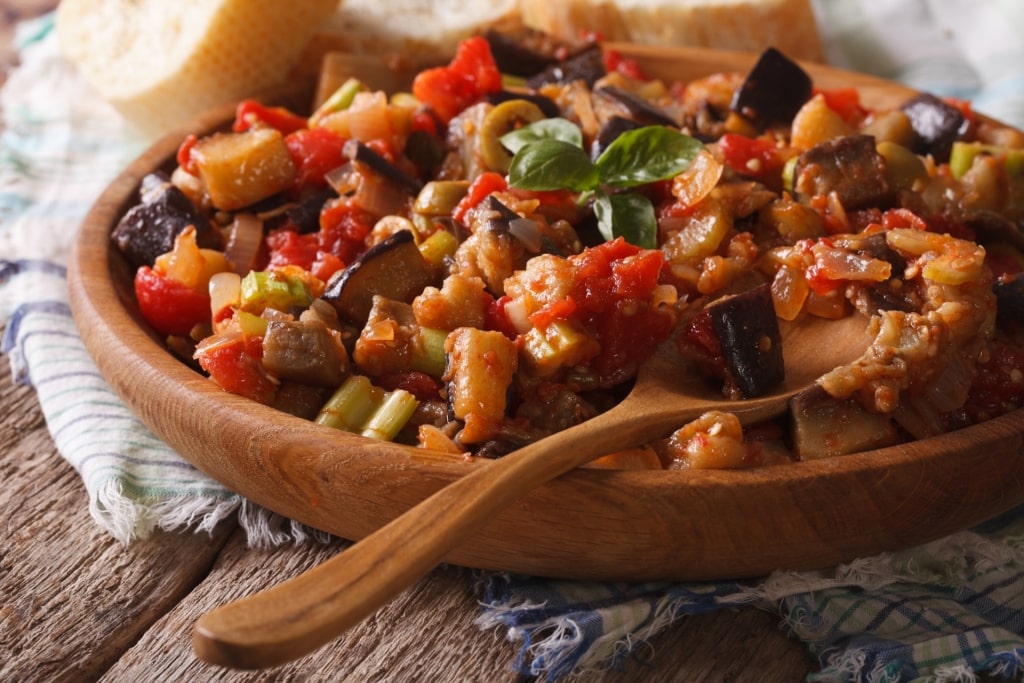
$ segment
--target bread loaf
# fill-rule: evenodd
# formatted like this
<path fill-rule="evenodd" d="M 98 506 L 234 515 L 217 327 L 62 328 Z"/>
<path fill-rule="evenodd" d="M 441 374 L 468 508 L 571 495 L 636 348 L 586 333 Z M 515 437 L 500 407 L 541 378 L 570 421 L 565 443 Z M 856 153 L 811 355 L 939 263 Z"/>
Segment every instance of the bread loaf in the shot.
<path fill-rule="evenodd" d="M 522 17 L 525 24 L 567 40 L 578 39 L 583 31 L 594 32 L 606 40 L 661 45 L 668 44 L 751 51 L 758 52 L 769 46 L 775 46 L 792 58 L 823 61 L 823 48 L 810 0 L 520 0 Z"/>
<path fill-rule="evenodd" d="M 513 29 L 521 25 L 519 0 L 344 0 L 337 11 L 313 36 L 294 72 L 298 76 L 318 73 L 324 55 L 334 52 L 385 57 L 392 55 L 401 55 L 417 65 L 445 62 L 452 56 L 459 41 L 490 28 Z"/>
<path fill-rule="evenodd" d="M 74 63 L 96 91 L 147 134 L 157 135 L 218 104 L 236 100 L 282 82 L 294 66 L 315 30 L 336 13 L 339 0 L 90 0 L 62 0 L 57 11 L 57 30 L 62 52 Z"/>

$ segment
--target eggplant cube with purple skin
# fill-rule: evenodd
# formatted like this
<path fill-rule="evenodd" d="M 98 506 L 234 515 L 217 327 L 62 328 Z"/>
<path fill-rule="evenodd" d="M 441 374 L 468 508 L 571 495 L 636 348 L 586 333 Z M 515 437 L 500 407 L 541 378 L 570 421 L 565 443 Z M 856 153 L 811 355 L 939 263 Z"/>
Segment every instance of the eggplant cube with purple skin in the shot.
<path fill-rule="evenodd" d="M 781 335 L 769 285 L 764 284 L 739 294 L 725 297 L 711 304 L 693 319 L 689 326 L 691 334 L 685 333 L 680 339 L 681 349 L 684 354 L 695 359 L 702 370 L 723 380 L 723 394 L 734 399 L 751 398 L 767 394 L 783 382 L 785 376 Z"/>

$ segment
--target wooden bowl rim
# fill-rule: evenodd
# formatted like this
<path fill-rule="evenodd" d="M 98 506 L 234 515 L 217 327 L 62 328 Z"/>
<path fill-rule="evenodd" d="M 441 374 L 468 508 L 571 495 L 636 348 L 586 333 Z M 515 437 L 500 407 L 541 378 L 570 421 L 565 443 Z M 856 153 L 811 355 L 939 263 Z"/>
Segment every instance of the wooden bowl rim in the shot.
<path fill-rule="evenodd" d="M 188 132 L 208 132 L 231 118 L 235 105 L 224 105 L 161 139 L 131 164 L 105 190 L 84 220 L 71 257 L 68 279 L 73 313 L 86 345 L 105 378 L 130 366 L 137 379 L 129 384 L 122 379 L 111 381 L 114 390 L 158 436 L 168 441 L 166 427 L 152 409 L 140 409 L 141 397 L 146 391 L 164 391 L 190 401 L 194 413 L 215 415 L 218 428 L 248 429 L 254 421 L 273 426 L 275 433 L 290 432 L 297 441 L 316 434 L 315 442 L 332 441 L 341 449 L 370 450 L 382 470 L 392 467 L 449 480 L 466 473 L 467 467 L 486 466 L 486 461 L 469 464 L 404 446 L 385 445 L 307 422 L 224 391 L 179 361 L 148 331 L 139 324 L 138 314 L 123 297 L 124 283 L 119 287 L 115 271 L 119 257 L 110 247 L 109 233 L 122 213 L 132 204 L 142 175 L 172 160 L 179 143 Z M 587 481 L 644 496 L 656 491 L 673 491 L 693 495 L 712 495 L 716 489 L 727 488 L 737 495 L 767 487 L 785 489 L 829 478 L 852 476 L 883 479 L 897 467 L 931 468 L 968 453 L 979 454 L 998 446 L 1021 451 L 1024 428 L 1024 409 L 978 425 L 913 443 L 850 455 L 747 470 L 626 471 L 578 470 L 562 477 L 564 487 Z M 608 46 L 628 55 L 666 59 L 695 59 L 702 63 L 750 63 L 756 56 L 703 49 L 679 48 L 666 49 L 614 44 Z M 212 456 L 187 448 L 180 455 L 229 487 L 246 493 L 246 470 L 215 462 Z M 809 64 L 812 75 L 912 94 L 912 90 L 871 77 Z M 638 578 L 720 578 L 761 573 L 770 567 L 755 564 L 750 570 L 740 568 L 733 573 L 689 571 L 640 574 Z M 1024 501 L 1024 496 L 1014 493 L 961 523 L 961 528 L 979 523 Z M 523 562 L 505 563 L 501 557 L 479 560 L 471 555 L 463 564 L 520 571 Z M 263 498 L 253 501 L 314 526 L 327 526 L 281 506 L 281 501 Z M 936 536 L 923 530 L 906 538 L 912 544 Z M 858 548 L 826 560 L 850 559 L 864 550 Z M 946 523 L 937 530 L 945 534 L 955 528 Z M 587 572 L 564 574 L 588 579 Z M 813 562 L 792 568 L 820 567 Z M 360 530 L 345 536 L 359 537 L 366 531 Z M 607 571 L 595 578 L 616 577 Z M 536 573 L 561 574 L 542 569 Z"/>

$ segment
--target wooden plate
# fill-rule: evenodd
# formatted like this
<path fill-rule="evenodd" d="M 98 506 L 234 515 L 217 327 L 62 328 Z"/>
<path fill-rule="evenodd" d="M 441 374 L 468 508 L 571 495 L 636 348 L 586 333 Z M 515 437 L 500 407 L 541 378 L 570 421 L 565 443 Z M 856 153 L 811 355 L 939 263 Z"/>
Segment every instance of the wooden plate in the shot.
<path fill-rule="evenodd" d="M 534 491 L 493 521 L 471 542 L 451 554 L 449 562 L 475 567 L 580 579 L 715 579 L 761 575 L 776 569 L 821 568 L 864 555 L 915 545 L 981 522 L 1024 502 L 1024 409 L 1000 418 L 937 438 L 860 454 L 749 471 L 575 471 Z M 488 461 L 468 463 L 416 449 L 371 440 L 321 427 L 225 392 L 174 358 L 142 321 L 132 295 L 132 274 L 110 242 L 110 231 L 134 200 L 144 173 L 171 164 L 183 132 L 161 140 L 121 174 L 103 194 L 84 221 L 68 273 L 72 307 L 86 345 L 109 383 L 146 425 L 201 470 L 254 501 L 290 518 L 349 539 L 359 539 L 474 467 L 488 467 Z M 746 71 L 755 56 L 698 49 L 667 49 L 612 45 L 659 78 L 684 80 L 726 70 Z M 869 106 L 895 106 L 912 94 L 909 89 L 862 75 L 807 65 L 818 86 L 856 86 Z M 201 118 L 189 128 L 201 134 L 230 120 L 234 110 L 228 107 Z"/>

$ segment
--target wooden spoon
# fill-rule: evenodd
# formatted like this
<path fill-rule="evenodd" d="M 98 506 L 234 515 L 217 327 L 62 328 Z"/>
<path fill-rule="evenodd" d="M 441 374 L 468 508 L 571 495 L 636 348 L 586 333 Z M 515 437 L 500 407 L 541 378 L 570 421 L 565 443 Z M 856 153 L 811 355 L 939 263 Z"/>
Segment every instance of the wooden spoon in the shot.
<path fill-rule="evenodd" d="M 315 568 L 262 592 L 219 607 L 199 618 L 193 630 L 193 646 L 198 657 L 208 662 L 238 668 L 259 668 L 283 664 L 310 652 L 362 620 L 440 563 L 450 550 L 458 546 L 526 492 L 601 455 L 651 441 L 712 409 L 734 412 L 744 424 L 783 414 L 792 395 L 813 384 L 819 376 L 860 356 L 870 342 L 865 318 L 855 315 L 834 322 L 813 317 L 782 327 L 786 382 L 772 395 L 733 402 L 688 369 L 669 341 L 641 367 L 635 386 L 623 402 L 593 419 L 529 445 L 477 469 L 454 482 L 346 550 Z"/>

